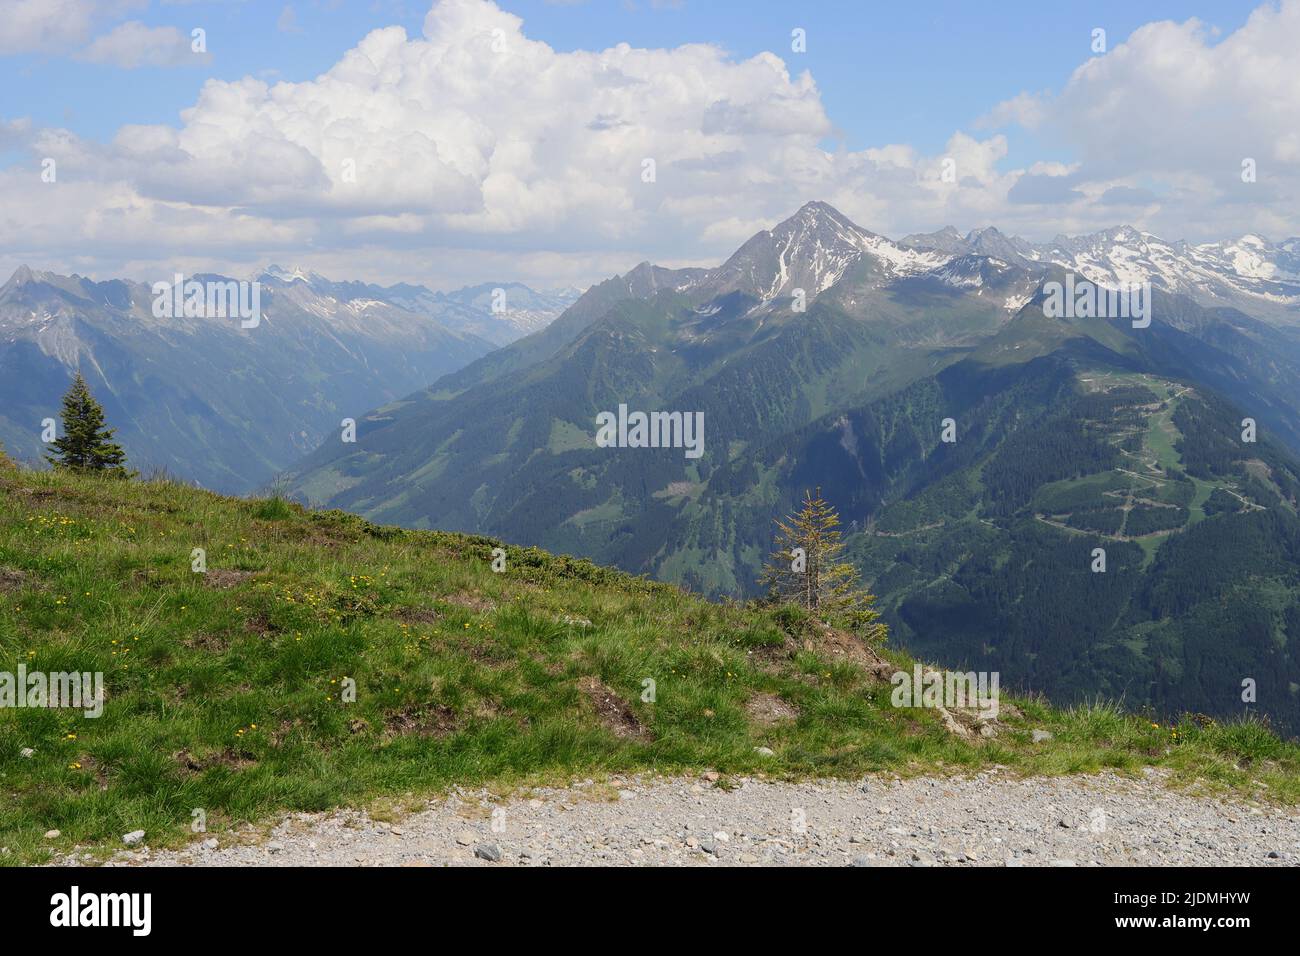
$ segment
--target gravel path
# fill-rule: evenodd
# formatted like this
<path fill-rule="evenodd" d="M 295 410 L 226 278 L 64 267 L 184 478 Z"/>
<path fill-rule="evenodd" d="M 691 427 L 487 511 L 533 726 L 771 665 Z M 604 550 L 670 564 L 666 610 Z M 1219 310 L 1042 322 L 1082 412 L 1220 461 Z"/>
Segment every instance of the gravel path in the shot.
<path fill-rule="evenodd" d="M 355 811 L 289 815 L 273 828 L 211 837 L 179 851 L 124 850 L 110 865 L 824 865 L 1250 865 L 1300 865 L 1300 811 L 1188 795 L 1166 788 L 1155 770 L 1135 779 L 1106 774 L 1083 777 L 1015 779 L 995 770 L 972 777 L 775 783 L 743 778 L 722 789 L 713 774 L 689 778 L 617 778 L 601 784 L 586 781 L 564 790 L 538 789 L 495 805 L 486 791 L 461 791 L 391 825 Z"/>

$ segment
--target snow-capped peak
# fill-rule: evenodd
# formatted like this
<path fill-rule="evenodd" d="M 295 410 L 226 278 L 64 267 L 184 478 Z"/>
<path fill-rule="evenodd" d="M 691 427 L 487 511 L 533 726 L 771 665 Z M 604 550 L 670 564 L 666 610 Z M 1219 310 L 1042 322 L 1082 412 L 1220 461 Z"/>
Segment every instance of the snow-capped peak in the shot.
<path fill-rule="evenodd" d="M 963 236 L 951 225 L 929 234 L 912 234 L 897 242 L 859 227 L 825 202 L 809 202 L 788 219 L 748 240 L 728 261 L 701 280 L 701 286 L 717 294 L 740 290 L 766 302 L 787 297 L 801 287 L 810 299 L 841 280 L 855 265 L 866 263 L 868 281 L 883 282 L 923 274 L 952 286 L 973 288 L 1006 269 L 1026 269 L 1038 275 L 1046 265 L 1067 269 L 1102 285 L 1117 288 L 1147 281 L 1164 292 L 1184 294 L 1205 302 L 1252 304 L 1291 311 L 1300 305 L 1300 237 L 1274 244 L 1253 232 L 1235 239 L 1197 245 L 1167 240 L 1129 224 L 1075 237 L 1060 236 L 1048 243 L 1035 244 L 992 227 L 971 230 Z"/>
<path fill-rule="evenodd" d="M 808 202 L 791 217 L 751 238 L 703 283 L 716 295 L 741 290 L 765 302 L 791 295 L 795 289 L 802 289 L 810 299 L 840 280 L 851 267 L 869 257 L 879 272 L 890 277 L 926 272 L 945 264 L 951 257 L 938 251 L 908 248 L 862 228 L 824 202 Z"/>
<path fill-rule="evenodd" d="M 296 266 L 290 269 L 285 269 L 272 263 L 261 273 L 261 277 L 268 277 L 287 284 L 300 281 L 311 284 L 313 280 L 321 278 L 315 273 Z"/>
<path fill-rule="evenodd" d="M 1148 281 L 1167 292 L 1178 293 L 1209 301 L 1233 300 L 1244 296 L 1284 305 L 1300 304 L 1300 260 L 1283 244 L 1275 246 L 1262 237 L 1251 233 L 1235 239 L 1194 245 L 1181 241 L 1172 242 L 1128 226 L 1075 238 L 1061 237 L 1042 249 L 1045 260 L 1076 271 L 1095 282 L 1111 285 Z"/>

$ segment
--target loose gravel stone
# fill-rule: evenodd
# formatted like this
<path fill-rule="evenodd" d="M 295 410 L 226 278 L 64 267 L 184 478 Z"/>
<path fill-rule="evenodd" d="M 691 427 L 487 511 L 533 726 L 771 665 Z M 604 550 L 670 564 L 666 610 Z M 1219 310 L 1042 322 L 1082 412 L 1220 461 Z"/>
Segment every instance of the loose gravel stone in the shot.
<path fill-rule="evenodd" d="M 475 848 L 474 853 L 475 857 L 491 862 L 499 862 L 502 858 L 502 853 L 499 847 L 495 844 L 481 844 Z"/>
<path fill-rule="evenodd" d="M 598 787 L 589 781 L 566 789 L 534 788 L 503 802 L 487 791 L 462 789 L 432 801 L 395 827 L 372 820 L 359 810 L 289 814 L 272 827 L 234 830 L 179 850 L 119 854 L 107 865 L 414 866 L 432 865 L 569 866 L 620 865 L 718 866 L 1136 866 L 1205 865 L 1295 866 L 1300 860 L 1300 812 L 1249 800 L 1213 798 L 1167 787 L 1161 772 L 1021 779 L 991 769 L 967 778 L 871 778 L 866 793 L 862 781 L 817 780 L 793 783 L 738 777 L 701 786 L 701 778 L 622 777 Z M 482 835 L 466 828 L 466 819 L 498 806 L 505 810 L 499 844 L 482 842 Z M 62 862 L 79 865 L 75 852 Z"/>

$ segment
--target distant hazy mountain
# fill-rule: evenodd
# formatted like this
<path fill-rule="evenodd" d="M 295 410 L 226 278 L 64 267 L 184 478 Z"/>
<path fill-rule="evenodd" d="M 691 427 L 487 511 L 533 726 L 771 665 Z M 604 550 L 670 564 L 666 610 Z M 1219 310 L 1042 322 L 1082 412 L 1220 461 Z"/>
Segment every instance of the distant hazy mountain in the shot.
<path fill-rule="evenodd" d="M 149 285 L 116 280 L 99 282 L 22 268 L 0 288 L 0 439 L 14 456 L 37 462 L 45 449 L 40 440 L 42 419 L 58 416 L 60 398 L 76 369 L 85 376 L 136 468 L 158 467 L 216 489 L 242 493 L 262 485 L 330 433 L 339 433 L 343 417 L 359 417 L 368 407 L 403 394 L 492 350 L 491 342 L 361 290 L 360 284 L 332 283 L 314 276 L 310 282 L 275 270 L 260 276 L 262 318 L 257 327 L 244 329 L 236 318 L 156 318 Z"/>
<path fill-rule="evenodd" d="M 1200 248 L 1171 265 L 1157 242 L 1120 229 L 1049 253 L 991 230 L 961 238 L 952 231 L 896 242 L 862 229 L 824 203 L 809 203 L 786 221 L 753 237 L 717 269 L 668 270 L 647 264 L 591 288 L 551 325 L 365 417 L 356 446 L 329 439 L 294 470 L 294 487 L 303 498 L 393 523 L 481 532 L 588 556 L 712 593 L 748 594 L 771 543 L 772 517 L 788 512 L 805 489 L 821 486 L 848 523 L 850 549 L 877 589 L 900 638 L 942 661 L 1003 671 L 1022 684 L 1067 698 L 1102 692 L 1141 703 L 1225 713 L 1239 709 L 1242 677 L 1269 681 L 1269 714 L 1300 727 L 1300 479 L 1300 344 L 1293 326 L 1223 306 L 1225 298 L 1276 305 L 1269 318 L 1288 319 L 1290 305 L 1251 288 L 1242 263 L 1219 274 L 1205 264 L 1228 261 L 1235 244 Z M 1043 284 L 1073 271 L 1133 280 L 1138 268 L 1124 249 L 1160 266 L 1148 329 L 1125 320 L 1049 318 L 1043 306 Z M 704 454 L 694 459 L 678 448 L 596 447 L 596 415 L 620 408 L 704 414 Z M 1254 556 L 1217 572 L 1215 553 Z M 1259 443 L 1242 443 L 1242 419 L 1258 423 Z M 1109 551 L 1105 573 L 1088 568 L 1095 547 Z M 955 422 L 957 441 L 940 440 L 945 418 Z M 1206 647 L 1218 641 L 1213 674 L 1205 671 Z M 1267 247 L 1278 270 L 1290 245 Z M 1231 624 L 1250 607 L 1249 627 Z"/>
<path fill-rule="evenodd" d="M 478 335 L 498 345 L 504 345 L 544 328 L 573 303 L 582 293 L 581 289 L 570 288 L 547 291 L 536 291 L 521 283 L 506 283 L 499 285 L 485 283 L 441 295 L 447 306 L 444 311 L 431 310 L 430 314 L 450 327 Z M 499 312 L 493 312 L 494 299 L 499 297 L 503 305 Z"/>
<path fill-rule="evenodd" d="M 446 328 L 469 334 L 501 346 L 544 328 L 581 295 L 581 290 L 571 288 L 538 292 L 518 282 L 486 283 L 445 293 L 432 291 L 422 285 L 400 284 L 387 287 L 358 282 L 334 282 L 312 272 L 295 269 L 288 270 L 272 265 L 266 271 L 263 280 L 274 279 L 287 287 L 296 283 L 304 285 L 319 295 L 345 302 L 372 300 L 384 302 L 433 319 Z"/>

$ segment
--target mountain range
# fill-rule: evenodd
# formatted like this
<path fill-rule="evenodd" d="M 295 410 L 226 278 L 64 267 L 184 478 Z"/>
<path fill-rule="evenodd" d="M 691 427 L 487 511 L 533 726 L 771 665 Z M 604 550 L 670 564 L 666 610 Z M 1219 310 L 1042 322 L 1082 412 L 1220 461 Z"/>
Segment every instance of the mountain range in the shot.
<path fill-rule="evenodd" d="M 159 468 L 217 490 L 242 493 L 258 488 L 333 432 L 340 433 L 342 420 L 420 387 L 545 324 L 576 298 L 577 292 L 538 293 L 522 285 L 480 286 L 442 294 L 414 285 L 383 287 L 355 282 L 333 282 L 315 274 L 273 266 L 258 275 L 261 315 L 256 327 L 242 328 L 239 320 L 210 316 L 155 317 L 153 285 L 119 280 L 100 281 L 19 268 L 0 291 L 0 440 L 14 457 L 37 461 L 43 451 L 41 421 L 57 416 L 60 396 L 79 369 L 102 404 L 134 466 L 145 471 Z M 197 280 L 226 282 L 226 277 L 200 275 Z"/>
<path fill-rule="evenodd" d="M 1184 294 L 1208 305 L 1228 305 L 1283 321 L 1294 320 L 1300 307 L 1300 238 L 1291 238 L 1276 244 L 1252 234 L 1228 241 L 1194 244 L 1183 241 L 1170 242 L 1127 225 L 1079 237 L 1060 236 L 1048 243 L 1033 244 L 1019 238 L 1006 236 L 993 227 L 975 230 L 962 237 L 952 226 L 934 233 L 908 235 L 900 243 L 907 248 L 936 249 L 955 256 L 970 255 L 990 257 L 1029 269 L 1036 265 L 1055 265 L 1110 288 L 1147 281 L 1163 292 Z"/>
<path fill-rule="evenodd" d="M 818 486 L 845 519 L 849 551 L 876 592 L 900 643 L 944 664 L 1002 672 L 1004 681 L 1069 701 L 1103 693 L 1134 705 L 1225 714 L 1253 706 L 1287 727 L 1300 728 L 1300 464 L 1300 341 L 1295 238 L 1273 245 L 1255 237 L 1208 245 L 1170 243 L 1128 227 L 1038 246 L 988 229 L 962 236 L 952 230 L 894 241 L 860 227 L 825 203 L 808 203 L 789 219 L 754 236 L 716 269 L 665 269 L 647 263 L 592 287 L 551 324 L 360 418 L 356 444 L 328 439 L 292 471 L 291 486 L 302 499 L 387 522 L 483 533 L 581 555 L 717 595 L 749 595 L 771 544 L 772 520 Z M 1044 285 L 1073 275 L 1105 284 L 1150 281 L 1152 324 L 1143 329 L 1124 319 L 1054 317 L 1044 306 Z M 597 447 L 595 419 L 619 409 L 704 414 L 704 454 L 696 459 L 673 447 Z M 1242 698 L 1246 680 L 1255 682 L 1258 704 Z"/>
<path fill-rule="evenodd" d="M 582 290 L 572 287 L 540 292 L 518 282 L 483 283 L 449 292 L 433 291 L 424 286 L 404 283 L 382 286 L 354 281 L 334 282 L 314 272 L 297 269 L 287 270 L 272 264 L 262 278 L 274 278 L 286 285 L 301 283 L 317 295 L 344 303 L 371 301 L 383 302 L 431 319 L 451 330 L 478 337 L 498 347 L 544 328 L 582 294 Z"/>

